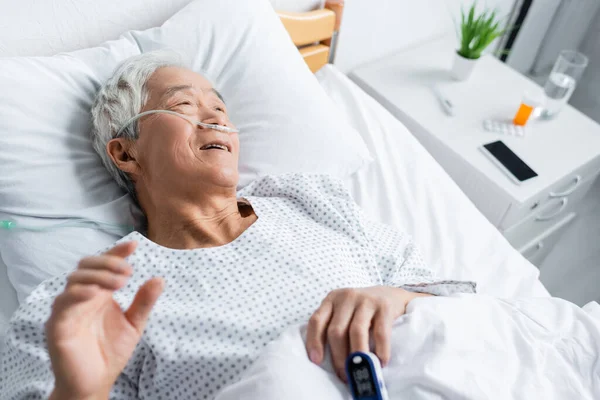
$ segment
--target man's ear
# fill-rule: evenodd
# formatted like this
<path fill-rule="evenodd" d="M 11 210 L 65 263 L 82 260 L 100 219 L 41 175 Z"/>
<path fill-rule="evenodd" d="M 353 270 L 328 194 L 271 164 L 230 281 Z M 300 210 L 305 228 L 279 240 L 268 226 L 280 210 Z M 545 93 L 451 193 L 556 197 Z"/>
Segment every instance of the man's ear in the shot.
<path fill-rule="evenodd" d="M 107 153 L 117 167 L 124 172 L 135 176 L 140 173 L 140 167 L 135 158 L 135 153 L 134 142 L 128 139 L 122 138 L 115 138 L 117 139 L 112 139 L 107 143 L 106 148 Z"/>

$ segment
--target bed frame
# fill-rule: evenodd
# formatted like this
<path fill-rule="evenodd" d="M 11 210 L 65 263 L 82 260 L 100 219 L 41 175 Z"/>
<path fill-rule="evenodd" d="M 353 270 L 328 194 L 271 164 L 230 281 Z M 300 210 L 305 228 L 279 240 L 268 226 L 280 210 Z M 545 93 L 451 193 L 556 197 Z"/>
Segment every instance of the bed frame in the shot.
<path fill-rule="evenodd" d="M 339 30 L 341 23 L 344 5 L 344 0 L 327 0 L 323 9 L 306 12 L 287 12 L 279 11 L 278 14 L 283 24 L 290 35 L 294 44 L 298 47 L 301 54 L 312 72 L 316 72 L 324 65 L 328 63 L 333 63 Z"/>

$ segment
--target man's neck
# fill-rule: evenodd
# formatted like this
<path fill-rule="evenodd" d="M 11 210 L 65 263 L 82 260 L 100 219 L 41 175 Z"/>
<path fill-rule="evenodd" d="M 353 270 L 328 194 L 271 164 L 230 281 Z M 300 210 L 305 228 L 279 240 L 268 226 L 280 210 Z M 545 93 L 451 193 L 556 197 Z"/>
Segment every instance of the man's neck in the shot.
<path fill-rule="evenodd" d="M 173 200 L 174 196 L 161 196 L 161 198 L 170 197 L 159 205 L 147 207 L 146 213 L 148 220 L 148 238 L 154 242 L 162 246 L 175 249 L 187 249 L 213 247 L 224 245 L 233 241 L 245 231 L 258 218 L 250 207 L 238 203 L 235 193 L 231 195 L 212 196 L 192 201 L 181 201 Z"/>

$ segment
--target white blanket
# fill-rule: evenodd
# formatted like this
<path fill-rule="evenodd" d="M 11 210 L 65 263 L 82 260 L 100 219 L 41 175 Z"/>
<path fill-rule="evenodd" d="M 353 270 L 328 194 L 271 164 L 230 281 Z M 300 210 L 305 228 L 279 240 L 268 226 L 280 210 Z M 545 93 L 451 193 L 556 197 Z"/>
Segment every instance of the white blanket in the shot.
<path fill-rule="evenodd" d="M 582 309 L 566 301 L 554 298 L 540 298 L 505 300 L 479 295 L 459 295 L 451 297 L 420 298 L 410 303 L 406 315 L 396 321 L 393 331 L 393 354 L 389 365 L 384 370 L 384 378 L 391 400 L 398 399 L 545 399 L 600 399 L 600 305 L 592 302 Z M 303 400 L 307 399 L 348 400 L 350 396 L 346 386 L 335 377 L 328 359 L 320 368 L 308 360 L 304 346 L 305 328 L 294 327 L 268 346 L 263 354 L 241 381 L 227 388 L 218 396 L 218 400 L 250 399 L 273 400 Z"/>

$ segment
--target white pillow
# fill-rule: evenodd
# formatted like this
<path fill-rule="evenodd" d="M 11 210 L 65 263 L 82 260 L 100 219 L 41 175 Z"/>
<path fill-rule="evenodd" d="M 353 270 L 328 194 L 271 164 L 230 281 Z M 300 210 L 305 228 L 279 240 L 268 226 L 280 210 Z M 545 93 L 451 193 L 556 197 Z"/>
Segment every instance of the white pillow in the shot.
<path fill-rule="evenodd" d="M 106 222 L 129 224 L 134 220 L 130 200 L 115 184 L 103 167 L 90 142 L 90 106 L 99 87 L 122 60 L 142 52 L 168 47 L 189 56 L 193 69 L 205 71 L 225 97 L 233 121 L 241 131 L 241 187 L 262 175 L 290 172 L 320 172 L 346 178 L 369 161 L 368 151 L 359 134 L 348 125 L 308 69 L 268 1 L 198 0 L 188 5 L 159 28 L 125 34 L 118 40 L 109 42 L 99 47 L 51 57 L 0 59 L 0 219 L 14 219 L 18 224 L 38 226 L 53 225 L 75 217 Z M 127 232 L 106 232 L 89 228 L 63 228 L 45 232 L 35 232 L 15 230 L 0 232 L 0 253 L 8 267 L 8 273 L 21 301 L 43 279 L 75 267 L 78 259 L 110 244 Z"/>

